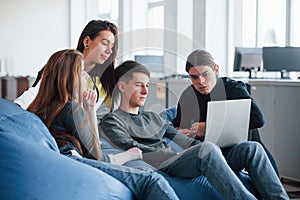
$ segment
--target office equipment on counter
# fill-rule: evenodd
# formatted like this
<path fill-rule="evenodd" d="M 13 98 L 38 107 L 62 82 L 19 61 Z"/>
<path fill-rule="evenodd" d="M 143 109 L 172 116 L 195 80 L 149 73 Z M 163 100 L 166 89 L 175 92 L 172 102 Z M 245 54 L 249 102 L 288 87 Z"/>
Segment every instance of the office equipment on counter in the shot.
<path fill-rule="evenodd" d="M 135 61 L 136 61 L 144 65 L 151 73 L 151 77 L 160 77 L 164 76 L 164 57 L 159 55 L 135 55 Z"/>
<path fill-rule="evenodd" d="M 258 48 L 242 47 L 235 47 L 235 51 L 234 62 L 233 71 L 249 71 L 254 70 L 259 71 L 261 70 L 262 58 L 262 48 Z"/>
<path fill-rule="evenodd" d="M 286 72 L 300 71 L 300 47 L 263 47 L 262 51 L 263 53 L 263 65 L 264 71 L 282 72 L 281 73 L 282 79 L 287 74 Z"/>

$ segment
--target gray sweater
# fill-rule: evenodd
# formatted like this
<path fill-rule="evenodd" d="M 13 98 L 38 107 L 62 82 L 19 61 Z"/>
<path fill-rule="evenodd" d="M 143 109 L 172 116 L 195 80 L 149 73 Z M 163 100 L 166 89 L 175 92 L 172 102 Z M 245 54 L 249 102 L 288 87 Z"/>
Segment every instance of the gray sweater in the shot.
<path fill-rule="evenodd" d="M 140 148 L 143 152 L 143 159 L 148 163 L 156 167 L 164 161 L 172 157 L 178 153 L 173 151 L 167 143 L 164 137 L 168 138 L 176 143 L 185 149 L 200 142 L 188 137 L 181 133 L 167 122 L 167 121 L 157 114 L 152 112 L 146 111 L 141 111 L 137 115 L 128 113 L 121 110 L 122 109 L 118 109 L 104 116 L 101 122 L 101 126 L 106 136 L 109 141 L 120 149 L 127 150 L 132 147 L 136 147 Z"/>

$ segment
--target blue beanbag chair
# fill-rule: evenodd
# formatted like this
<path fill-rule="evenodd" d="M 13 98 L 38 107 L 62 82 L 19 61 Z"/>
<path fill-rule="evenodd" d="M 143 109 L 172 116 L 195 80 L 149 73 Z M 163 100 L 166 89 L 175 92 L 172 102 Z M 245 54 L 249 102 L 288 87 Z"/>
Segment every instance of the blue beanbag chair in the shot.
<path fill-rule="evenodd" d="M 74 200 L 91 199 L 133 199 L 133 195 L 129 189 L 119 181 L 99 170 L 76 161 L 60 154 L 55 141 L 46 127 L 37 116 L 21 108 L 15 104 L 5 99 L 0 99 L 0 195 L 0 199 L 26 199 L 30 200 L 35 199 L 70 199 Z"/>

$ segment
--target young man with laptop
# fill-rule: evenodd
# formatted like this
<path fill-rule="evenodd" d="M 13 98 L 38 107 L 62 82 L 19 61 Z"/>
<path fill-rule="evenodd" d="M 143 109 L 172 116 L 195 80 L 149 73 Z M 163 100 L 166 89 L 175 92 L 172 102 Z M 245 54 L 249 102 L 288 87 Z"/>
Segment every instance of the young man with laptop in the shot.
<path fill-rule="evenodd" d="M 214 59 L 210 53 L 204 50 L 196 49 L 188 56 L 186 64 L 186 71 L 189 75 L 192 84 L 184 90 L 180 97 L 177 108 L 177 114 L 175 118 L 172 122 L 175 127 L 179 127 L 183 133 L 195 136 L 196 139 L 204 140 L 207 112 L 207 104 L 211 101 L 246 99 L 251 99 L 251 107 L 249 129 L 261 128 L 264 124 L 264 120 L 263 115 L 259 107 L 251 97 L 244 82 L 234 80 L 227 77 L 219 77 L 219 66 L 215 63 Z M 231 121 L 232 125 L 236 123 L 235 121 Z"/>
<path fill-rule="evenodd" d="M 179 177 L 196 177 L 200 175 L 205 175 L 217 191 L 221 194 L 224 199 L 255 199 L 257 198 L 248 191 L 237 177 L 234 171 L 239 171 L 245 168 L 248 171 L 253 183 L 263 199 L 289 199 L 261 145 L 255 142 L 243 142 L 235 145 L 223 156 L 219 147 L 211 142 L 200 142 L 181 133 L 156 113 L 147 111 L 140 111 L 139 108 L 143 106 L 147 98 L 150 73 L 144 66 L 134 61 L 126 61 L 116 68 L 115 73 L 117 85 L 115 94 L 120 94 L 121 98 L 120 105 L 116 110 L 104 116 L 101 126 L 108 140 L 117 147 L 126 150 L 132 147 L 137 147 L 143 151 L 143 160 L 160 170 L 172 176 Z M 174 152 L 163 137 L 167 137 L 172 140 L 185 149 L 181 152 Z"/>
<path fill-rule="evenodd" d="M 236 81 L 227 77 L 219 77 L 219 67 L 210 53 L 201 49 L 196 49 L 188 56 L 185 69 L 189 76 L 192 84 L 184 90 L 180 97 L 177 107 L 177 113 L 175 119 L 169 119 L 175 127 L 183 133 L 198 140 L 203 141 L 205 137 L 210 137 L 210 135 L 206 135 L 207 129 L 208 102 L 224 100 L 234 100 L 233 109 L 237 110 L 236 114 L 231 114 L 232 119 L 224 125 L 234 128 L 238 126 L 242 117 L 238 111 L 238 105 L 241 99 L 250 99 L 251 101 L 250 116 L 248 138 L 249 141 L 257 141 L 263 146 L 270 160 L 275 171 L 279 175 L 277 167 L 274 158 L 262 142 L 259 135 L 258 128 L 261 128 L 264 124 L 264 118 L 261 110 L 255 101 L 250 95 L 245 84 L 240 81 Z M 220 118 L 219 113 L 214 113 L 213 120 Z M 226 113 L 221 114 L 221 116 L 225 115 Z M 235 132 L 231 131 L 231 135 Z M 239 134 L 243 134 L 242 130 Z M 241 112 L 248 110 L 244 109 Z"/>

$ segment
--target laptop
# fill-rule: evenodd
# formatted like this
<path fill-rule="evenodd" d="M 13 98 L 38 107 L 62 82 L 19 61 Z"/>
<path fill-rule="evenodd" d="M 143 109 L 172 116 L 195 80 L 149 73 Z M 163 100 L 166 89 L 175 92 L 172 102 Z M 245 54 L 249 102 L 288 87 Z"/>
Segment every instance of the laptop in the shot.
<path fill-rule="evenodd" d="M 251 99 L 240 99 L 236 100 L 212 101 L 208 102 L 207 118 L 206 123 L 205 141 L 209 141 L 221 147 L 226 147 L 231 146 L 238 143 L 243 142 L 248 140 L 248 132 L 250 115 Z"/>

